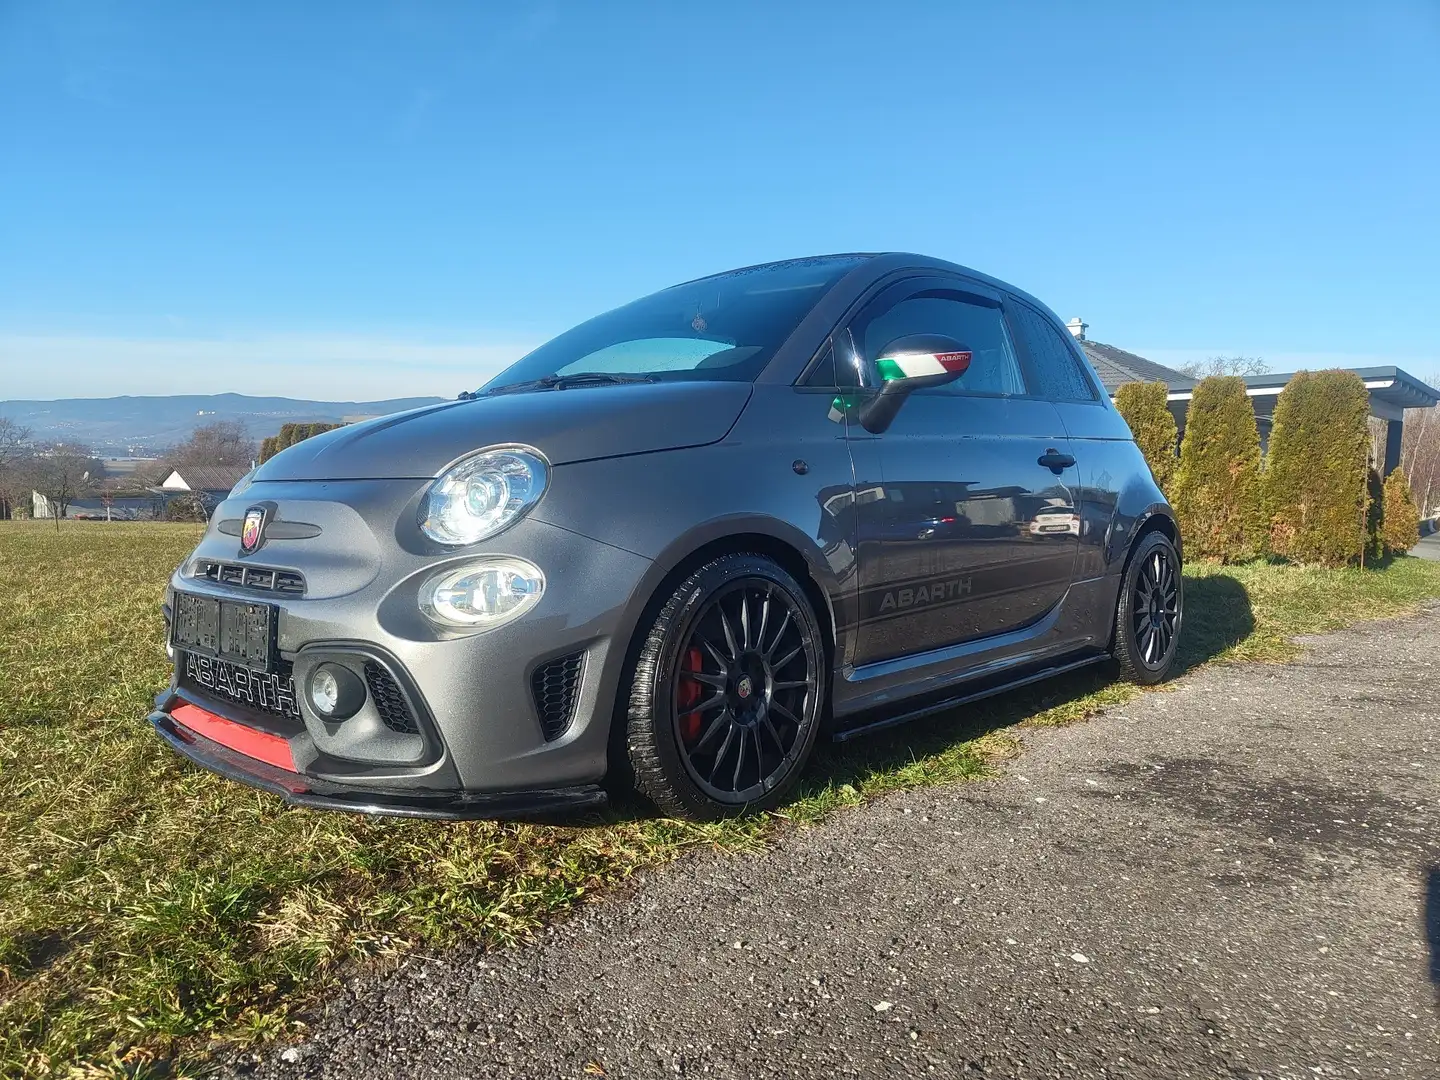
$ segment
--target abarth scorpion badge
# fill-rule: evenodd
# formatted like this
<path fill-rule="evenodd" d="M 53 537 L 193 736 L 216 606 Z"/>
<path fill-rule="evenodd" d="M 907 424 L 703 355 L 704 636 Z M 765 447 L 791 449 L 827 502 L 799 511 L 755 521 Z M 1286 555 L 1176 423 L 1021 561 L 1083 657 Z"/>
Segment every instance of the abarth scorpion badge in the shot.
<path fill-rule="evenodd" d="M 250 554 L 257 550 L 262 544 L 266 513 L 265 507 L 253 507 L 247 509 L 244 515 L 241 533 L 240 554 Z"/>

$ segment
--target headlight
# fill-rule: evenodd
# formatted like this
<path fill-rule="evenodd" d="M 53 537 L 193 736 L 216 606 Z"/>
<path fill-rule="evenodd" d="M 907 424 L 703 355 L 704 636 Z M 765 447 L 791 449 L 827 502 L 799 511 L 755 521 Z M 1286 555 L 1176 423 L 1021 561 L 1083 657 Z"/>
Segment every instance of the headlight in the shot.
<path fill-rule="evenodd" d="M 468 628 L 491 629 L 519 617 L 539 602 L 544 593 L 545 579 L 539 568 L 525 560 L 508 556 L 497 556 L 478 560 L 439 573 L 427 579 L 421 589 L 420 600 L 422 609 L 429 618 L 443 625 Z"/>
<path fill-rule="evenodd" d="M 527 513 L 540 498 L 548 483 L 548 468 L 538 452 L 524 446 L 502 446 L 485 449 L 463 458 L 445 471 L 432 483 L 422 508 L 421 529 L 428 537 L 440 543 L 455 546 L 472 544 L 501 532 Z"/>

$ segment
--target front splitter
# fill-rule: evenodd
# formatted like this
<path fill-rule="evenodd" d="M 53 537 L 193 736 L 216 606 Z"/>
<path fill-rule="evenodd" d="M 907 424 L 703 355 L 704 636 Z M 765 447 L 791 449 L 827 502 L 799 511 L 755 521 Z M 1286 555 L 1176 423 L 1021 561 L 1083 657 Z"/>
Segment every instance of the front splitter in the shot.
<path fill-rule="evenodd" d="M 605 791 L 596 785 L 501 793 L 481 793 L 454 791 L 399 791 L 357 787 L 309 777 L 236 752 L 177 723 L 167 712 L 157 710 L 149 714 L 150 722 L 175 751 L 193 763 L 228 778 L 277 795 L 292 805 L 373 815 L 454 820 L 484 819 L 552 821 L 603 808 L 608 802 Z"/>

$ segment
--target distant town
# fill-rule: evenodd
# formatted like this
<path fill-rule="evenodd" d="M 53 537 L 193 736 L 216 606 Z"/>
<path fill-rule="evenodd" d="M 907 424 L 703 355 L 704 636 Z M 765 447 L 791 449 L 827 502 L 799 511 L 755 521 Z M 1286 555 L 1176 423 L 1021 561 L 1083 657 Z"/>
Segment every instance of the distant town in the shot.
<path fill-rule="evenodd" d="M 293 443 L 340 425 L 436 403 L 440 398 L 409 398 L 367 402 L 326 402 L 227 394 L 0 402 L 0 520 L 20 517 L 104 520 L 203 520 L 257 462 Z"/>

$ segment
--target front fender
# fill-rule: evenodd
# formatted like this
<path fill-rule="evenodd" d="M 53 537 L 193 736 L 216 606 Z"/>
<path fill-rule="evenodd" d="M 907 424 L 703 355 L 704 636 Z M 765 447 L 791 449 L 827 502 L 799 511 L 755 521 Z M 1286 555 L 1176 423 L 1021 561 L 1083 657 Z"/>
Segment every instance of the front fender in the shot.
<path fill-rule="evenodd" d="M 823 599 L 836 634 L 853 621 L 854 557 L 854 515 L 849 454 L 841 437 L 805 442 L 803 452 L 792 445 L 777 445 L 783 435 L 772 441 L 751 438 L 743 442 L 555 467 L 550 487 L 533 514 L 549 523 L 632 552 L 651 561 L 625 616 L 632 632 L 665 579 L 701 549 L 725 541 L 732 549 L 747 536 L 758 538 L 757 549 L 781 546 L 797 554 Z M 798 452 L 804 453 L 809 468 L 798 473 L 792 466 Z"/>

